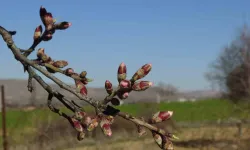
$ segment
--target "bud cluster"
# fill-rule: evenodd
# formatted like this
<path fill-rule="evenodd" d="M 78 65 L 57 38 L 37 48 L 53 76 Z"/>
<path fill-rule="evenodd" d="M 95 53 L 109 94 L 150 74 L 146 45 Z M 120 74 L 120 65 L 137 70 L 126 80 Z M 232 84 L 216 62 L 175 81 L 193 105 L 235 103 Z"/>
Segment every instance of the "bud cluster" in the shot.
<path fill-rule="evenodd" d="M 104 134 L 105 135 L 110 137 L 112 135 L 111 124 L 113 123 L 114 119 L 112 116 L 99 115 L 92 117 L 88 116 L 86 112 L 80 111 L 76 111 L 74 115 L 73 116 L 68 118 L 69 121 L 72 126 L 77 132 L 77 138 L 79 141 L 84 139 L 86 134 L 86 132 L 90 132 L 94 130 L 99 125 L 101 128 Z"/>
<path fill-rule="evenodd" d="M 70 22 L 63 21 L 63 22 L 56 23 L 56 19 L 54 19 L 52 13 L 48 12 L 47 11 L 44 7 L 41 6 L 39 11 L 40 17 L 42 22 L 45 27 L 45 33 L 42 37 L 42 34 L 43 30 L 41 25 L 38 26 L 35 30 L 33 38 L 34 39 L 34 43 L 38 42 L 39 40 L 48 41 L 52 39 L 53 35 L 55 32 L 55 30 L 64 30 L 68 28 L 72 25 Z M 40 39 L 41 38 L 43 39 Z"/>
<path fill-rule="evenodd" d="M 138 69 L 132 77 L 131 79 L 127 79 L 127 68 L 125 64 L 123 63 L 121 63 L 118 68 L 117 74 L 118 86 L 118 90 L 114 90 L 112 86 L 112 83 L 108 80 L 106 80 L 105 85 L 106 92 L 110 95 L 116 96 L 121 100 L 127 99 L 129 97 L 129 93 L 132 91 L 144 91 L 153 85 L 153 83 L 149 81 L 138 81 L 138 80 L 143 78 L 144 77 L 151 71 L 152 67 L 152 65 L 151 64 L 147 64 L 143 65 L 140 69 Z M 111 98 L 111 103 L 114 105 L 119 105 L 120 103 L 118 99 Z"/>

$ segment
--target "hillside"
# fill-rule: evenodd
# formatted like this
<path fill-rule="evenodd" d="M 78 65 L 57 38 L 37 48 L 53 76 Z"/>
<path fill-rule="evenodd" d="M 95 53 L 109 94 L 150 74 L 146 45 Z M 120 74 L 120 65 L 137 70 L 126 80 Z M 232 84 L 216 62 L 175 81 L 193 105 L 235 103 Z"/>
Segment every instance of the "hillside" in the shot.
<path fill-rule="evenodd" d="M 0 79 L 0 85 L 4 85 L 6 90 L 6 103 L 9 105 L 26 105 L 31 103 L 31 98 L 36 105 L 46 104 L 47 93 L 46 92 L 37 82 L 36 85 L 36 89 L 35 100 L 31 97 L 31 93 L 27 91 L 27 81 L 25 80 L 4 79 Z M 216 97 L 218 94 L 218 92 L 210 91 L 205 91 L 199 90 L 201 91 L 194 91 L 178 93 L 179 94 L 169 97 L 161 97 L 161 99 L 178 100 L 176 99 L 183 98 L 194 98 L 198 99 L 201 98 Z M 151 88 L 144 92 L 132 92 L 129 97 L 126 101 L 127 102 L 150 101 L 155 101 L 157 98 L 157 88 Z M 96 99 L 103 99 L 106 95 L 104 88 L 92 88 L 88 87 L 88 92 L 90 96 Z M 65 91 L 62 92 L 74 100 L 75 96 Z M 51 85 L 55 88 L 61 91 L 59 87 L 55 85 Z"/>

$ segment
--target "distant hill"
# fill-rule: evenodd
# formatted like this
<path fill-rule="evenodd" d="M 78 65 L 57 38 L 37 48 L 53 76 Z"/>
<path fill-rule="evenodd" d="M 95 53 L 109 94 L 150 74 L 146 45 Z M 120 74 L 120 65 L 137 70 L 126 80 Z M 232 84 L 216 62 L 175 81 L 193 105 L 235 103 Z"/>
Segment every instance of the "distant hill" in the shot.
<path fill-rule="evenodd" d="M 6 93 L 6 103 L 9 105 L 18 105 L 22 106 L 25 105 L 29 105 L 31 102 L 31 94 L 27 89 L 27 80 L 10 79 L 4 80 L 6 79 L 0 79 L 0 85 L 5 85 Z M 133 102 L 144 101 L 155 101 L 157 98 L 157 88 L 151 88 L 144 92 L 131 92 L 130 97 L 124 101 L 129 103 Z M 180 98 L 195 98 L 197 99 L 210 97 L 214 97 L 218 96 L 219 92 L 209 91 L 205 91 L 199 90 L 201 91 L 196 91 L 177 93 L 179 94 L 169 97 L 162 98 L 160 99 L 165 99 L 176 100 Z M 35 100 L 33 99 L 32 99 L 36 106 L 37 105 L 46 105 L 47 93 L 37 82 L 36 85 L 36 89 L 37 88 L 36 92 L 36 96 Z M 101 100 L 106 96 L 106 92 L 104 88 L 89 88 L 88 86 L 88 92 L 90 96 L 96 99 Z M 76 99 L 76 97 L 66 91 L 61 90 L 57 85 L 52 84 L 51 86 L 62 92 L 70 98 L 72 99 Z"/>

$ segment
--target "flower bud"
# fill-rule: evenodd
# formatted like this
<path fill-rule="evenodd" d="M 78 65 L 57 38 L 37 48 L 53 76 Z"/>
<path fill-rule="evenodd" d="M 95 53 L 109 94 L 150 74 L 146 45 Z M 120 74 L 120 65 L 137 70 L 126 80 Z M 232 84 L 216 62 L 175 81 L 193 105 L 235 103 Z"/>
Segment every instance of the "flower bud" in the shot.
<path fill-rule="evenodd" d="M 86 112 L 80 111 L 76 111 L 75 114 L 75 119 L 80 120 L 81 120 L 86 116 Z"/>
<path fill-rule="evenodd" d="M 70 76 L 74 73 L 74 70 L 72 68 L 68 68 L 64 71 L 65 75 Z"/>
<path fill-rule="evenodd" d="M 87 72 L 86 71 L 82 71 L 80 74 L 80 78 L 85 78 L 87 74 Z"/>
<path fill-rule="evenodd" d="M 74 118 L 70 118 L 69 120 L 72 126 L 75 130 L 79 132 L 83 132 L 84 129 L 83 128 L 80 122 L 81 121 L 79 121 Z"/>
<path fill-rule="evenodd" d="M 118 92 L 117 95 L 120 99 L 124 99 L 128 98 L 129 94 L 128 92 Z"/>
<path fill-rule="evenodd" d="M 63 60 L 58 60 L 60 61 L 55 61 L 52 65 L 57 68 L 62 68 L 68 65 L 68 62 Z"/>
<path fill-rule="evenodd" d="M 76 90 L 80 93 L 85 96 L 87 95 L 87 89 L 85 85 L 80 81 L 79 80 L 75 80 Z"/>
<path fill-rule="evenodd" d="M 49 11 L 48 13 L 47 10 L 43 7 L 41 5 L 40 10 L 40 17 L 43 23 L 47 30 L 51 30 L 53 26 L 54 22 L 54 20 L 52 15 Z"/>
<path fill-rule="evenodd" d="M 65 22 L 59 22 L 61 23 L 54 24 L 54 28 L 58 30 L 64 30 L 71 26 L 72 24 L 72 23 L 64 21 Z"/>
<path fill-rule="evenodd" d="M 117 78 L 120 83 L 121 80 L 125 80 L 127 75 L 127 69 L 125 64 L 123 63 L 122 62 L 119 66 L 117 74 Z"/>
<path fill-rule="evenodd" d="M 35 42 L 37 40 L 41 37 L 43 29 L 41 25 L 39 25 L 35 30 L 33 38 Z"/>
<path fill-rule="evenodd" d="M 80 141 L 84 139 L 86 134 L 85 132 L 78 132 L 77 135 L 77 139 Z"/>
<path fill-rule="evenodd" d="M 109 115 L 107 117 L 106 115 L 106 119 L 110 122 L 108 123 L 113 124 L 114 120 L 114 117 L 110 115 Z"/>
<path fill-rule="evenodd" d="M 117 106 L 121 105 L 120 104 L 120 100 L 116 98 L 112 98 L 111 101 L 112 105 Z"/>
<path fill-rule="evenodd" d="M 108 80 L 106 80 L 105 83 L 105 88 L 107 93 L 110 94 L 113 92 L 112 83 Z"/>
<path fill-rule="evenodd" d="M 40 61 L 41 60 L 43 55 L 45 55 L 44 50 L 44 48 L 39 48 L 37 52 L 37 57 Z"/>
<path fill-rule="evenodd" d="M 93 131 L 93 129 L 97 127 L 99 123 L 98 122 L 99 119 L 96 117 L 97 118 L 93 118 L 87 128 L 88 131 Z"/>
<path fill-rule="evenodd" d="M 47 56 L 49 55 L 44 54 L 41 58 L 42 62 L 46 63 L 50 63 L 52 61 L 51 57 Z"/>
<path fill-rule="evenodd" d="M 157 145 L 161 148 L 162 148 L 163 139 L 162 139 L 161 135 L 158 134 L 154 132 L 152 132 L 153 137 Z"/>
<path fill-rule="evenodd" d="M 90 116 L 85 116 L 82 121 L 82 124 L 87 127 L 88 125 L 89 127 L 89 123 L 90 124 L 92 119 L 91 118 Z"/>
<path fill-rule="evenodd" d="M 156 113 L 152 116 L 151 121 L 153 123 L 157 123 L 162 122 L 169 119 L 173 115 L 173 111 L 160 111 Z"/>
<path fill-rule="evenodd" d="M 128 80 L 121 80 L 119 84 L 120 88 L 123 89 L 130 89 L 131 87 L 131 82 Z"/>
<path fill-rule="evenodd" d="M 136 91 L 144 91 L 153 85 L 153 83 L 149 81 L 138 81 L 137 83 L 136 81 L 132 87 L 133 90 Z"/>
<path fill-rule="evenodd" d="M 134 81 L 141 79 L 147 75 L 151 70 L 152 69 L 152 65 L 150 64 L 146 64 L 144 65 L 138 70 L 137 71 L 133 76 L 131 80 Z"/>
<path fill-rule="evenodd" d="M 111 125 L 109 121 L 103 117 L 101 120 L 100 125 L 102 130 L 104 134 L 105 135 L 109 137 L 112 135 Z"/>
<path fill-rule="evenodd" d="M 165 136 L 164 136 L 163 140 L 162 149 L 167 150 L 174 150 L 174 147 L 172 142 Z"/>

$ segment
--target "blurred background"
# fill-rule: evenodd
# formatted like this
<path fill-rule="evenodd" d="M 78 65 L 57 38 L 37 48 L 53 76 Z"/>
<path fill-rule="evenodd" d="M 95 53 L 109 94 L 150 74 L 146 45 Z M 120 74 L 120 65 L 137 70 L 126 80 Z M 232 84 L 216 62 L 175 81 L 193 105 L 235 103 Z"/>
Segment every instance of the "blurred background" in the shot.
<path fill-rule="evenodd" d="M 42 4 L 58 21 L 67 21 L 72 22 L 72 27 L 64 31 L 56 32 L 52 40 L 48 42 L 42 42 L 37 48 L 43 47 L 48 55 L 57 60 L 67 60 L 72 68 L 79 72 L 85 70 L 94 81 L 87 85 L 89 96 L 99 100 L 105 99 L 106 93 L 104 86 L 105 80 L 110 80 L 115 87 L 117 83 L 116 75 L 119 64 L 123 61 L 127 66 L 129 78 L 143 65 L 147 63 L 152 63 L 153 69 L 145 79 L 154 82 L 154 86 L 144 92 L 132 92 L 121 106 L 117 106 L 120 110 L 136 116 L 148 118 L 154 113 L 160 110 L 169 110 L 174 111 L 172 118 L 166 122 L 158 124 L 163 128 L 176 134 L 180 139 L 173 142 L 177 150 L 250 150 L 250 46 L 249 19 L 250 11 L 248 7 L 250 2 L 246 0 L 236 1 L 223 0 L 219 2 L 214 0 L 203 2 L 196 0 L 188 1 L 147 1 L 137 0 L 117 1 L 113 0 L 99 1 L 91 1 L 59 2 L 46 0 L 42 2 L 27 0 L 26 3 L 15 1 L 0 2 L 3 7 L 0 10 L 1 25 L 9 30 L 16 30 L 18 34 L 13 37 L 17 45 L 23 49 L 31 47 L 34 30 L 41 22 L 39 15 L 39 9 Z M 105 137 L 99 128 L 88 134 L 86 139 L 79 142 L 76 138 L 76 133 L 65 119 L 50 111 L 47 106 L 47 93 L 39 84 L 33 81 L 35 88 L 32 93 L 28 92 L 27 85 L 28 74 L 24 73 L 21 64 L 17 62 L 10 51 L 2 40 L 0 54 L 0 85 L 4 85 L 4 96 L 5 104 L 0 106 L 6 108 L 6 129 L 8 146 L 10 150 L 55 150 L 59 149 L 72 150 L 94 150 L 101 149 L 110 150 L 121 149 L 154 150 L 159 149 L 149 132 L 146 136 L 139 138 L 134 124 L 117 117 L 112 127 L 113 135 L 110 139 Z M 93 109 L 85 103 L 78 100 L 74 95 L 62 90 L 49 80 L 44 79 L 54 88 L 62 92 L 69 98 L 82 105 L 87 112 L 94 113 Z M 73 79 L 57 74 L 55 75 L 70 85 L 74 84 Z M 56 105 L 67 112 L 60 102 L 55 100 Z M 0 142 L 3 142 L 3 130 L 1 130 Z M 0 125 L 3 129 L 3 122 L 1 117 Z M 29 58 L 35 58 L 35 52 Z"/>

